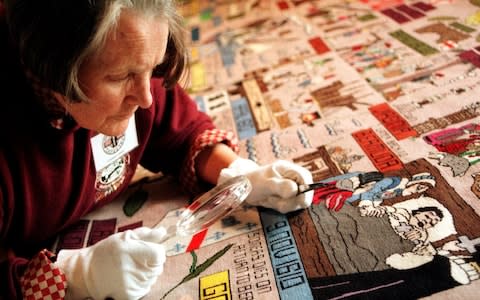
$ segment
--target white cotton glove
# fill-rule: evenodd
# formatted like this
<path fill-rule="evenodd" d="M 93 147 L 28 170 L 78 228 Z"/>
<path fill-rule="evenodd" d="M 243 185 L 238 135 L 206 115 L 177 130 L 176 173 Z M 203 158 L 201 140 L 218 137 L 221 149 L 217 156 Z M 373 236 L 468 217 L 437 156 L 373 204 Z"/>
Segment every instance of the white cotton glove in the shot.
<path fill-rule="evenodd" d="M 66 275 L 67 283 L 67 292 L 66 299 L 82 299 L 89 298 L 102 300 L 109 297 L 117 300 L 126 299 L 138 299 L 147 294 L 159 275 L 163 272 L 163 267 L 166 257 L 164 246 L 160 244 L 167 231 L 163 228 L 150 229 L 145 227 L 141 227 L 136 229 L 114 234 L 89 247 L 75 250 L 61 250 L 58 254 L 56 264 Z"/>
<path fill-rule="evenodd" d="M 251 205 L 258 205 L 269 208 L 272 208 L 282 213 L 286 213 L 292 211 L 305 208 L 311 205 L 313 198 L 313 191 L 306 192 L 298 195 L 298 184 L 312 183 L 312 175 L 308 170 L 298 165 L 286 160 L 278 160 L 269 165 L 259 166 L 251 160 L 239 158 L 221 171 L 218 180 L 218 185 L 233 177 L 241 175 L 245 175 L 250 181 L 252 185 L 252 190 L 245 202 Z"/>

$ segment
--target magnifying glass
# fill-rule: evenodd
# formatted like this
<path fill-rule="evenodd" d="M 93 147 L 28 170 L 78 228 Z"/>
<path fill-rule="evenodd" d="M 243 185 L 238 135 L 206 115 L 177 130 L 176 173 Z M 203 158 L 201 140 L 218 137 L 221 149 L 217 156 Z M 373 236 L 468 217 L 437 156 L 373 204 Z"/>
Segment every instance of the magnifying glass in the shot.
<path fill-rule="evenodd" d="M 251 191 L 252 187 L 250 181 L 244 176 L 236 176 L 218 185 L 201 196 L 188 206 L 182 213 L 176 224 L 168 227 L 166 235 L 161 242 L 163 242 L 175 236 L 190 236 L 207 228 L 220 219 L 223 218 L 232 212 L 243 203 Z"/>

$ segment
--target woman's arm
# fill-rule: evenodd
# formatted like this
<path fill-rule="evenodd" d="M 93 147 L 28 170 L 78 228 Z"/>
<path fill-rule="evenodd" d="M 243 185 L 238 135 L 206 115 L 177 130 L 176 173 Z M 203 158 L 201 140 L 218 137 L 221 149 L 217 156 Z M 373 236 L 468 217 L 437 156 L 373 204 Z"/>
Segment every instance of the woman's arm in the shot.
<path fill-rule="evenodd" d="M 238 158 L 237 154 L 229 147 L 222 143 L 220 143 L 206 148 L 200 152 L 196 158 L 195 163 L 195 169 L 199 178 L 209 183 L 217 184 L 217 180 L 222 169 L 228 167 L 234 160 Z"/>

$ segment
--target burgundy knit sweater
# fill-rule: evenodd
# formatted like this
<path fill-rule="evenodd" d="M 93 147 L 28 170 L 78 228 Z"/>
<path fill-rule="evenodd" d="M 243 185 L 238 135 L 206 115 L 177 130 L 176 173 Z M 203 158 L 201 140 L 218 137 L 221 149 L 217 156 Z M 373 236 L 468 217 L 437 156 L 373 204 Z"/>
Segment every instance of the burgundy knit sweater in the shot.
<path fill-rule="evenodd" d="M 148 109 L 139 109 L 135 115 L 139 146 L 129 153 L 122 172 L 122 181 L 113 189 L 108 190 L 100 184 L 93 160 L 90 140 L 95 133 L 77 126 L 74 121 L 66 121 L 63 130 L 52 127 L 49 115 L 36 96 L 21 67 L 16 53 L 9 46 L 5 25 L 0 20 L 0 49 L 7 49 L 5 55 L 0 55 L 0 248 L 14 254 L 10 258 L 0 263 L 0 298 L 11 299 L 20 298 L 18 280 L 24 266 L 30 257 L 47 245 L 58 232 L 77 221 L 90 211 L 109 202 L 125 189 L 138 163 L 154 172 L 161 171 L 166 174 L 178 175 L 180 169 L 195 138 L 203 131 L 214 127 L 209 117 L 198 111 L 196 105 L 179 86 L 169 91 L 163 88 L 161 79 L 152 79 L 153 105 Z"/>

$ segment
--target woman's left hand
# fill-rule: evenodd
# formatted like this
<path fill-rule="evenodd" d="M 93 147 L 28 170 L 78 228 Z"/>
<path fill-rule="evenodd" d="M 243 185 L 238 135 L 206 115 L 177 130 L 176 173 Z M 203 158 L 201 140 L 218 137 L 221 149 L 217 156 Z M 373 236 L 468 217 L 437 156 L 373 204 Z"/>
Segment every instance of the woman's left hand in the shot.
<path fill-rule="evenodd" d="M 261 206 L 274 209 L 282 213 L 286 213 L 292 211 L 302 209 L 310 206 L 313 198 L 313 191 L 309 191 L 304 193 L 298 193 L 298 185 L 312 183 L 312 174 L 305 168 L 286 160 L 278 160 L 270 164 L 261 167 L 249 159 L 237 158 L 229 167 L 222 170 L 218 180 L 219 184 L 233 177 L 243 175 L 249 179 L 252 185 L 252 190 L 246 200 L 248 204 Z"/>

